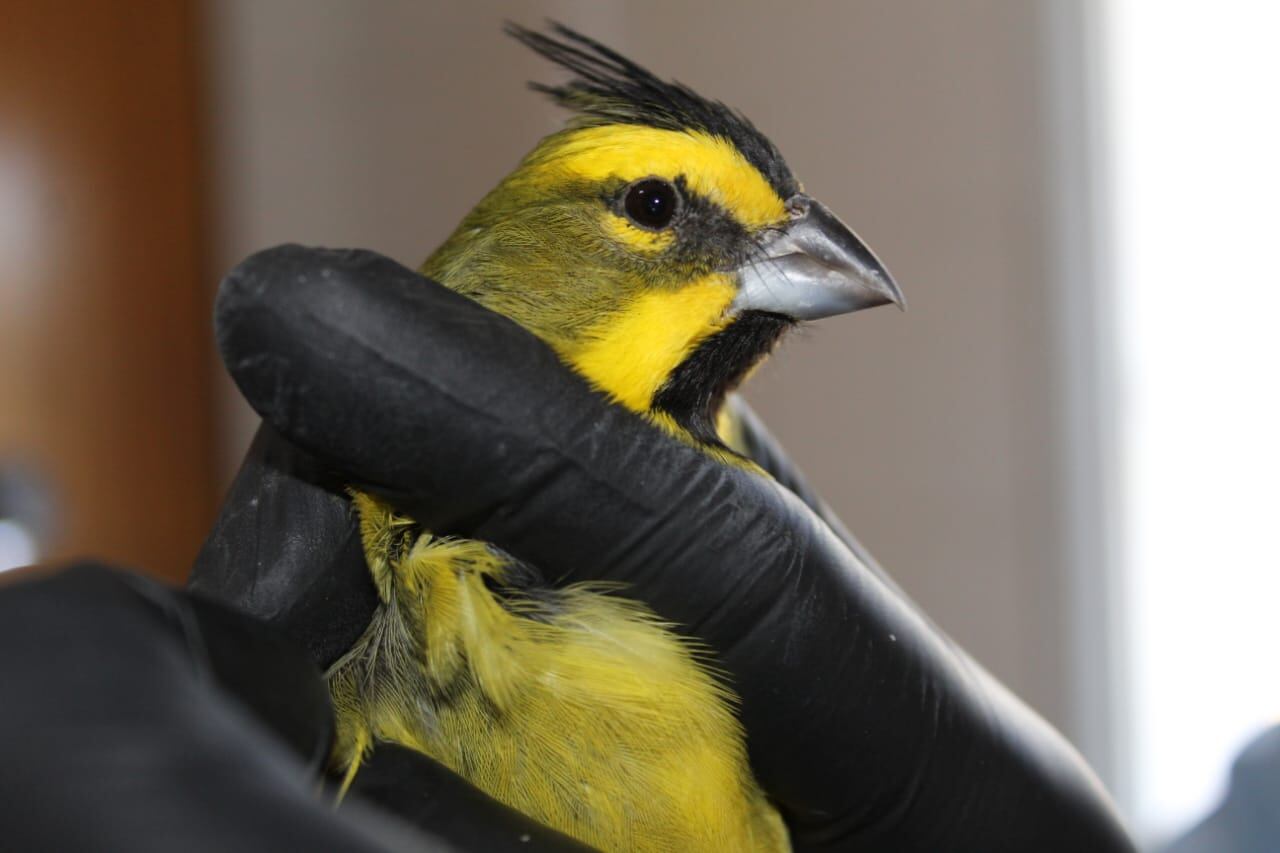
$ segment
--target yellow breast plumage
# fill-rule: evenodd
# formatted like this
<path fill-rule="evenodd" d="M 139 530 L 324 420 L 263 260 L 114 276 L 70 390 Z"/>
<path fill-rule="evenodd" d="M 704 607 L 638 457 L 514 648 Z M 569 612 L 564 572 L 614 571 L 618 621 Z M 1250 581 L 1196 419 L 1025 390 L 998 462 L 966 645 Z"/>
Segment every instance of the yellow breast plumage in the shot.
<path fill-rule="evenodd" d="M 583 586 L 553 590 L 514 579 L 510 560 L 482 542 L 437 538 L 417 530 L 370 497 L 356 496 L 367 557 L 382 603 L 364 637 L 328 674 L 340 733 L 335 758 L 353 775 L 365 751 L 378 739 L 406 745 L 436 759 L 500 801 L 600 849 L 613 851 L 786 850 L 786 831 L 750 774 L 730 694 L 706 668 L 701 653 L 638 604 Z"/>

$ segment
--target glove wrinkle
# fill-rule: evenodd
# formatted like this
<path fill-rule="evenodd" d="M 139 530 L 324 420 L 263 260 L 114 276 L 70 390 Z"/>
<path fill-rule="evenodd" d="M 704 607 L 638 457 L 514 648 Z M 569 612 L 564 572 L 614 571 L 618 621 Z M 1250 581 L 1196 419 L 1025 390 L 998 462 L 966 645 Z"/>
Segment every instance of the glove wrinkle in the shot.
<path fill-rule="evenodd" d="M 365 629 L 377 603 L 377 595 L 365 566 L 358 528 L 342 483 L 314 460 L 266 426 L 260 428 L 224 502 L 223 509 L 193 566 L 189 590 L 262 620 L 305 647 L 318 667 L 325 670 L 349 648 Z"/>

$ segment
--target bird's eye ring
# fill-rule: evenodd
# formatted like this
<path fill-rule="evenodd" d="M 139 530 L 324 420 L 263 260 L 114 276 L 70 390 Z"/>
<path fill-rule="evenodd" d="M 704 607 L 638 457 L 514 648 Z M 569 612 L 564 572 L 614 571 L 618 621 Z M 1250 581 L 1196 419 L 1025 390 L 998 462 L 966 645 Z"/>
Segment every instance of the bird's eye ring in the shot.
<path fill-rule="evenodd" d="M 679 210 L 681 202 L 680 195 L 676 187 L 669 182 L 656 178 L 647 178 L 635 182 L 625 189 L 622 201 L 623 212 L 632 223 L 647 230 L 661 230 L 670 226 Z"/>

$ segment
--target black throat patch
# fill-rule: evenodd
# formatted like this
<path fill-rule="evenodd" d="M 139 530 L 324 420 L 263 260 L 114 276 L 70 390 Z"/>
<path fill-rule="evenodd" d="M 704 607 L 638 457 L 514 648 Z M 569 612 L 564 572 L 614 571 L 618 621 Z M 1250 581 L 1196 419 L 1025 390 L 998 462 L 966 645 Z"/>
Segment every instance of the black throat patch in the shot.
<path fill-rule="evenodd" d="M 707 445 L 723 447 L 716 429 L 716 418 L 726 395 L 739 384 L 750 370 L 772 351 L 784 333 L 796 323 L 790 317 L 765 312 L 747 311 L 726 328 L 704 340 L 670 375 L 654 396 L 650 409 L 667 414 L 696 440 Z"/>

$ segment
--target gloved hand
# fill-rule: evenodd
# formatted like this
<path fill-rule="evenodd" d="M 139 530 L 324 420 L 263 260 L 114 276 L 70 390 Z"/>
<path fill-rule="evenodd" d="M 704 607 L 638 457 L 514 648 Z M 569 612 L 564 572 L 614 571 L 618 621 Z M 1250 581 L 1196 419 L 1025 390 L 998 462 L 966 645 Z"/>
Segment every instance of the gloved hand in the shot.
<path fill-rule="evenodd" d="M 747 442 L 778 480 L 715 463 L 593 392 L 536 338 L 509 321 L 376 254 L 283 247 L 252 256 L 223 283 L 218 302 L 218 341 L 233 378 L 266 422 L 196 569 L 192 587 L 262 617 L 303 643 L 327 667 L 360 633 L 375 603 L 342 487 L 349 483 L 381 496 L 434 532 L 487 540 L 560 582 L 607 579 L 711 647 L 740 697 L 753 770 L 786 818 L 797 849 L 1119 851 L 1133 848 L 1093 775 L 1067 744 L 928 622 L 831 521 L 758 426 L 749 424 Z"/>
<path fill-rule="evenodd" d="M 395 747 L 378 751 L 365 770 L 364 787 L 417 824 L 418 832 L 349 798 L 336 813 L 330 798 L 317 796 L 317 783 L 333 734 L 327 692 L 317 668 L 304 651 L 250 617 L 149 579 L 94 564 L 84 564 L 49 575 L 9 578 L 0 589 L 0 809 L 0 848 L 7 850 L 251 851 L 324 850 L 371 853 L 477 850 L 566 851 L 584 848 L 497 803 L 423 756 Z"/>
<path fill-rule="evenodd" d="M 190 597 L 148 579 L 90 564 L 53 574 L 7 579 L 0 593 L 0 805 L 0 846 L 7 850 L 242 850 L 317 849 L 329 843 L 354 852 L 404 849 L 405 832 L 364 819 L 340 820 L 312 795 L 314 773 L 324 758 L 332 731 L 323 682 L 307 656 L 247 617 Z"/>

